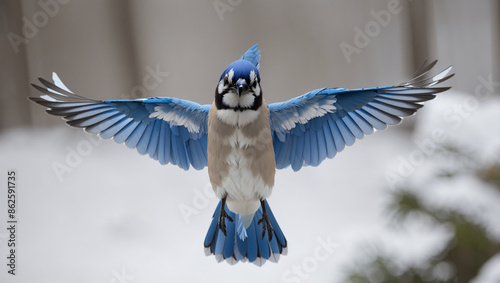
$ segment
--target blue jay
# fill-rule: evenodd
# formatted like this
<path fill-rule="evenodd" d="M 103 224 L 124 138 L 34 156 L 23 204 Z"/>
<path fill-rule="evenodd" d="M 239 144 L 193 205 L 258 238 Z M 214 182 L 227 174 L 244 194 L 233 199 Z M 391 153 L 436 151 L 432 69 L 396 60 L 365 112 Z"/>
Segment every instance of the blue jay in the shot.
<path fill-rule="evenodd" d="M 96 134 L 105 139 L 113 138 L 117 143 L 125 143 L 128 148 L 136 148 L 141 155 L 147 154 L 162 164 L 172 163 L 186 170 L 191 167 L 200 170 L 207 166 L 211 184 L 220 201 L 216 208 L 204 242 L 206 255 L 214 254 L 217 260 L 232 264 L 242 261 L 252 262 L 260 266 L 268 260 L 276 263 L 281 255 L 287 254 L 287 241 L 267 202 L 274 185 L 275 170 L 290 167 L 296 172 L 304 166 L 318 166 L 325 158 L 332 158 L 346 146 L 374 132 L 399 123 L 403 117 L 412 115 L 423 106 L 422 102 L 433 99 L 436 93 L 445 91 L 450 88 L 434 86 L 452 77 L 451 66 L 434 76 L 426 76 L 436 62 L 424 63 L 410 80 L 396 86 L 354 89 L 338 88 L 323 88 L 314 90 L 284 102 L 266 105 L 260 84 L 259 64 L 260 52 L 255 44 L 238 60 L 230 64 L 222 73 L 215 89 L 215 99 L 212 105 L 202 105 L 178 98 L 160 97 L 132 100 L 111 100 L 103 101 L 86 98 L 70 91 L 53 72 L 53 83 L 39 77 L 42 86 L 31 84 L 44 95 L 28 98 L 46 107 L 49 114 L 62 116 L 70 126 L 84 128 L 86 132 Z"/>

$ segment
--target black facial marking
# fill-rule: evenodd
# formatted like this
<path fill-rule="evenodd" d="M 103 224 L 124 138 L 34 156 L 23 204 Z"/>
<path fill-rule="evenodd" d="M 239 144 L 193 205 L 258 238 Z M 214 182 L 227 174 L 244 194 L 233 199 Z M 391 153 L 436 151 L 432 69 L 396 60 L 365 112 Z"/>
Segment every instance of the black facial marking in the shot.
<path fill-rule="evenodd" d="M 255 98 L 254 102 L 251 108 L 252 110 L 256 110 L 259 109 L 259 108 L 262 104 L 262 93 L 261 91 L 260 95 L 253 94 Z"/>
<path fill-rule="evenodd" d="M 229 109 L 229 107 L 223 103 L 223 95 L 228 92 L 229 88 L 225 89 L 223 92 L 219 94 L 218 91 L 218 87 L 217 85 L 215 92 L 215 104 L 217 109 Z"/>
<path fill-rule="evenodd" d="M 224 85 L 227 86 L 222 93 L 218 93 L 218 84 L 215 90 L 215 102 L 216 108 L 222 110 L 227 109 L 231 109 L 235 111 L 254 110 L 258 110 L 262 103 L 262 89 L 259 94 L 253 93 L 252 94 L 254 97 L 254 104 L 250 107 L 241 107 L 239 106 L 235 107 L 231 107 L 223 103 L 223 98 L 225 93 L 232 92 L 237 92 L 233 84 L 234 82 L 228 82 L 228 76 L 224 76 Z M 252 92 L 257 85 L 257 79 L 251 85 Z"/>

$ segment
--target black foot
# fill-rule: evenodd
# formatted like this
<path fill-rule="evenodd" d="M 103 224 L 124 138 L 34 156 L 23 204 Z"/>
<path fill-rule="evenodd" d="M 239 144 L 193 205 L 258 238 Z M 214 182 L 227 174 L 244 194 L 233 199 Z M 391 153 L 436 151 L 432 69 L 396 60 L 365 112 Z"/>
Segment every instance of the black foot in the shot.
<path fill-rule="evenodd" d="M 222 198 L 221 207 L 219 218 L 218 225 L 220 229 L 223 233 L 226 238 L 227 236 L 227 231 L 225 222 L 225 218 L 226 218 L 231 222 L 233 222 L 233 220 L 228 214 L 225 209 L 226 205 L 226 200 L 227 196 L 226 196 Z"/>
<path fill-rule="evenodd" d="M 267 211 L 264 200 L 261 201 L 261 205 L 263 212 L 263 217 L 259 220 L 257 224 L 262 224 L 262 240 L 265 236 L 266 226 L 267 226 L 268 237 L 269 243 L 272 239 L 272 237 L 274 233 L 274 230 L 271 224 L 268 216 Z"/>

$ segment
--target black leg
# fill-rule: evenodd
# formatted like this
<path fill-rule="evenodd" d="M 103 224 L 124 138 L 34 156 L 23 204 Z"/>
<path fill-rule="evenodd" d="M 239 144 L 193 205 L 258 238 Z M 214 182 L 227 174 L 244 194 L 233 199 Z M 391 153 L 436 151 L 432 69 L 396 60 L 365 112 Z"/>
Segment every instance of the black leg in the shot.
<path fill-rule="evenodd" d="M 218 224 L 220 229 L 223 233 L 226 238 L 227 236 L 227 232 L 226 228 L 225 219 L 226 218 L 231 222 L 233 222 L 233 220 L 228 214 L 225 209 L 226 205 L 226 203 L 227 195 L 221 199 L 221 207 Z"/>
<path fill-rule="evenodd" d="M 257 224 L 262 224 L 262 239 L 263 239 L 265 235 L 266 227 L 267 226 L 268 237 L 269 243 L 272 239 L 272 237 L 274 233 L 274 230 L 271 224 L 268 216 L 267 211 L 264 200 L 261 200 L 261 205 L 263 213 L 262 219 L 259 220 Z"/>

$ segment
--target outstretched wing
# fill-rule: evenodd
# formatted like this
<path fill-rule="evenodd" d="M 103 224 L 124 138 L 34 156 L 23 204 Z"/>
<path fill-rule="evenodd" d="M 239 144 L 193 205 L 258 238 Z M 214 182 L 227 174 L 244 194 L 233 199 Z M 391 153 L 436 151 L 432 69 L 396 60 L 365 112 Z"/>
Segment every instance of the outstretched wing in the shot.
<path fill-rule="evenodd" d="M 53 73 L 54 84 L 39 77 L 43 87 L 33 84 L 31 85 L 44 94 L 39 97 L 30 97 L 29 99 L 48 108 L 47 113 L 63 117 L 70 126 L 84 128 L 86 132 L 96 134 L 105 139 L 113 138 L 117 143 L 125 143 L 128 148 L 135 148 L 142 155 L 146 154 L 163 164 L 171 163 L 187 170 L 191 166 L 199 170 L 207 166 L 207 124 L 210 105 L 202 105 L 181 99 L 164 97 L 130 100 L 112 100 L 104 101 L 89 99 L 73 93 L 59 80 L 57 74 Z"/>
<path fill-rule="evenodd" d="M 412 79 L 397 86 L 355 89 L 351 90 L 342 88 L 326 88 L 315 90 L 285 102 L 269 104 L 270 120 L 277 169 L 285 168 L 291 165 L 294 171 L 301 169 L 304 165 L 318 166 L 325 158 L 332 158 L 346 146 L 352 145 L 356 139 L 361 139 L 366 135 L 373 133 L 374 129 L 379 130 L 385 129 L 389 125 L 394 125 L 400 123 L 403 117 L 410 116 L 423 106 L 422 102 L 433 99 L 436 93 L 446 91 L 450 87 L 433 87 L 451 77 L 455 74 L 447 75 L 451 70 L 451 66 L 434 76 L 425 77 L 437 61 L 432 62 L 427 65 L 425 60 Z"/>

